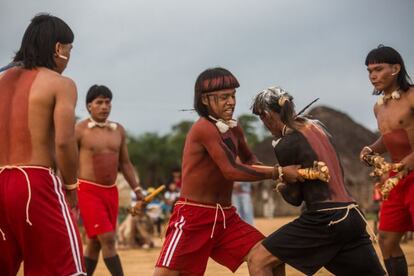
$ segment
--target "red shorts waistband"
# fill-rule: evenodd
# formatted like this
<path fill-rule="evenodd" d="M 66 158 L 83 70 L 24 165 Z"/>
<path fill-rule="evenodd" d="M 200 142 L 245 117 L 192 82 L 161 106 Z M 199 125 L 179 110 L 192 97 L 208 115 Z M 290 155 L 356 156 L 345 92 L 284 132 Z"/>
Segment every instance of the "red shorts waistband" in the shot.
<path fill-rule="evenodd" d="M 199 202 L 185 198 L 182 198 L 180 197 L 175 204 L 176 205 L 187 205 L 205 208 L 209 208 L 216 209 L 219 205 L 221 208 L 222 209 L 230 209 L 234 207 L 232 205 L 228 206 L 222 206 L 218 203 L 214 204 L 215 203 L 205 203 Z"/>
<path fill-rule="evenodd" d="M 80 178 L 78 179 L 80 184 L 87 184 L 92 185 L 103 188 L 111 188 L 116 187 L 116 183 L 115 183 L 111 185 L 105 185 L 94 182 L 88 180 L 80 179 Z"/>
<path fill-rule="evenodd" d="M 52 168 L 47 167 L 43 166 L 31 165 L 3 165 L 5 166 L 0 166 L 0 171 L 1 171 L 9 169 L 37 169 L 51 171 L 53 172 Z"/>

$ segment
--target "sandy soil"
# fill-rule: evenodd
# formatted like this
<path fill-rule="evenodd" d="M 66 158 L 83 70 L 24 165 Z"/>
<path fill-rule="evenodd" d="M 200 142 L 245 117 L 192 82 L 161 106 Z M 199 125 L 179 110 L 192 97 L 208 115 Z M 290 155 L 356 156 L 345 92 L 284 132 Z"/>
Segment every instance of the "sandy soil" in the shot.
<path fill-rule="evenodd" d="M 126 276 L 131 275 L 143 276 L 152 275 L 154 264 L 160 250 L 160 248 L 145 250 L 141 249 L 137 250 L 120 250 L 119 253 L 122 260 L 125 273 Z M 242 265 L 235 274 L 234 274 L 226 268 L 216 263 L 210 259 L 205 276 L 223 276 L 238 275 L 236 276 L 248 275 L 248 272 L 246 264 Z M 266 235 L 270 234 L 276 229 L 292 220 L 292 218 L 278 218 L 276 219 L 256 219 L 255 223 L 256 227 Z M 407 259 L 409 266 L 409 275 L 414 275 L 414 241 L 402 245 L 407 255 Z M 96 275 L 100 276 L 109 275 L 102 261 L 99 262 L 96 272 Z M 303 274 L 292 268 L 287 266 L 287 275 L 303 275 Z M 326 270 L 322 269 L 316 275 L 331 275 Z M 157 245 L 161 245 L 161 240 L 157 239 Z M 376 247 L 378 254 L 380 254 L 378 246 Z"/>
<path fill-rule="evenodd" d="M 126 276 L 143 276 L 152 275 L 154 265 L 159 253 L 162 242 L 160 239 L 155 239 L 156 244 L 156 248 L 147 250 L 141 249 L 118 250 L 123 264 L 124 271 Z M 235 274 L 231 273 L 228 269 L 216 263 L 210 259 L 205 275 L 208 276 L 226 276 L 235 275 L 237 276 L 248 275 L 247 267 L 244 263 Z M 258 229 L 267 235 L 269 234 L 281 226 L 292 220 L 292 218 L 278 218 L 276 219 L 256 219 L 255 224 Z M 414 241 L 409 241 L 411 242 L 402 245 L 403 249 L 406 254 L 407 261 L 409 266 L 409 275 L 414 275 Z M 105 276 L 109 274 L 101 258 L 94 275 L 99 276 Z M 287 275 L 303 275 L 303 274 L 292 268 L 287 265 Z M 315 275 L 331 275 L 326 270 L 322 269 Z M 376 249 L 380 257 L 380 252 L 378 247 L 376 244 Z M 23 275 L 21 272 L 17 275 Z"/>

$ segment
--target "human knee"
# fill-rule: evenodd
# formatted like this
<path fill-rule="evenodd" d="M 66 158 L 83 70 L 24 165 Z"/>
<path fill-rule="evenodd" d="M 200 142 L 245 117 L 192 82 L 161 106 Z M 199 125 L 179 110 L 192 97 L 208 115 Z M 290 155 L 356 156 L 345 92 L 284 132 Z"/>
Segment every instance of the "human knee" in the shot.
<path fill-rule="evenodd" d="M 259 253 L 255 250 L 252 250 L 251 255 L 250 253 L 247 259 L 247 265 L 250 267 L 254 267 L 258 266 L 263 263 L 263 259 L 264 259 L 262 255 L 256 253 Z"/>
<path fill-rule="evenodd" d="M 87 245 L 89 250 L 96 252 L 99 252 L 101 248 L 100 242 L 96 239 L 89 239 Z"/>
<path fill-rule="evenodd" d="M 395 247 L 398 246 L 399 242 L 398 240 L 394 239 L 385 233 L 380 233 L 378 239 L 379 244 L 381 248 L 387 250 L 391 250 Z"/>
<path fill-rule="evenodd" d="M 249 268 L 249 271 L 260 271 L 266 269 L 270 269 L 270 270 L 277 266 L 277 265 L 281 263 L 277 261 L 279 260 L 275 257 L 262 246 L 264 245 L 259 244 L 257 245 L 251 249 L 247 258 L 247 264 Z"/>
<path fill-rule="evenodd" d="M 109 250 L 115 250 L 116 241 L 115 236 L 111 235 L 107 235 L 100 238 L 101 247 L 106 249 Z"/>
<path fill-rule="evenodd" d="M 383 258 L 387 258 L 390 256 L 396 256 L 402 254 L 402 250 L 400 246 L 400 242 L 401 236 L 393 235 L 381 234 L 380 232 L 379 239 L 379 244 L 382 252 Z"/>
<path fill-rule="evenodd" d="M 169 270 L 170 269 L 160 267 L 156 267 L 154 271 L 154 272 L 153 276 L 179 276 L 180 274 L 180 272 L 179 271 Z"/>

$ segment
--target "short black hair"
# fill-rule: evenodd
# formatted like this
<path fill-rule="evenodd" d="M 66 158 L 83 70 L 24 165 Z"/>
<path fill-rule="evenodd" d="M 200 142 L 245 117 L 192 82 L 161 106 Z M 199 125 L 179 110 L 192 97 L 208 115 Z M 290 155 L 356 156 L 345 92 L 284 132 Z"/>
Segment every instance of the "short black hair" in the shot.
<path fill-rule="evenodd" d="M 401 56 L 398 51 L 397 51 L 391 47 L 380 44 L 378 47 L 370 51 L 367 56 L 365 60 L 365 65 L 384 63 L 391 64 L 398 64 L 402 67 L 398 75 L 397 80 L 400 90 L 407 91 L 412 85 L 411 80 L 406 70 L 404 62 Z M 374 91 L 374 94 L 378 94 L 383 93 L 380 91 Z"/>
<path fill-rule="evenodd" d="M 111 101 L 113 96 L 111 90 L 107 87 L 103 85 L 99 85 L 95 84 L 96 85 L 91 86 L 88 91 L 87 93 L 86 100 L 86 105 L 87 105 L 93 101 L 95 99 L 99 97 L 109 98 Z"/>
<path fill-rule="evenodd" d="M 14 62 L 23 62 L 25 68 L 30 69 L 37 67 L 45 67 L 53 70 L 56 66 L 55 60 L 54 60 L 55 46 L 57 42 L 64 44 L 69 44 L 74 42 L 74 35 L 71 29 L 64 21 L 57 17 L 43 13 L 37 15 L 32 19 L 23 36 L 20 48 L 16 53 L 13 59 Z"/>
<path fill-rule="evenodd" d="M 197 79 L 195 85 L 194 104 L 194 108 L 200 116 L 204 117 L 208 117 L 208 111 L 206 106 L 202 102 L 202 94 L 215 91 L 226 89 L 237 88 L 240 86 L 238 81 L 232 73 L 226 69 L 219 67 L 207 69 L 200 74 Z"/>

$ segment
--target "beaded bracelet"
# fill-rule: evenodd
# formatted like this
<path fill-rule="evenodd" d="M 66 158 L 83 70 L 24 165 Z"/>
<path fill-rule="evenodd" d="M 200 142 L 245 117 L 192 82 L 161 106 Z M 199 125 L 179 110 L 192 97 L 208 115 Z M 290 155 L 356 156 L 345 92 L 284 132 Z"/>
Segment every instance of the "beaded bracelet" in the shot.
<path fill-rule="evenodd" d="M 79 186 L 79 180 L 77 180 L 77 182 L 73 184 L 66 184 L 64 185 L 65 189 L 66 190 L 70 191 L 78 188 Z"/>
<path fill-rule="evenodd" d="M 282 166 L 278 166 L 278 178 L 279 182 L 283 182 L 284 181 L 283 178 L 284 173 L 283 172 L 283 168 Z"/>

